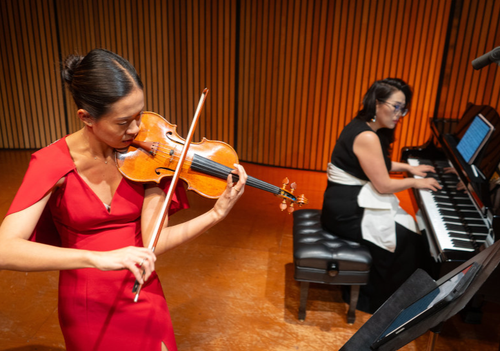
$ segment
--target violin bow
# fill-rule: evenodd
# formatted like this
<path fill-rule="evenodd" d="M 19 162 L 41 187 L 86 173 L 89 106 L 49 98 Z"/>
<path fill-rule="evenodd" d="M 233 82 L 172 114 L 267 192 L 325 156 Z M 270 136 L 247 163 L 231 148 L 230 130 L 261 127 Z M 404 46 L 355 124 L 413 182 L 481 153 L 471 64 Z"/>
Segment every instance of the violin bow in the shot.
<path fill-rule="evenodd" d="M 192 140 L 195 131 L 208 91 L 207 87 L 203 91 L 196 111 L 187 137 L 184 144 L 175 172 L 171 180 L 171 183 L 165 200 L 163 204 L 157 221 L 154 228 L 153 235 L 150 240 L 148 248 L 154 252 L 159 239 L 159 237 L 166 219 L 168 215 L 168 211 L 170 207 L 174 192 L 176 188 L 183 164 L 187 155 L 188 150 Z M 133 301 L 137 303 L 142 285 L 136 280 L 132 292 L 136 294 Z"/>

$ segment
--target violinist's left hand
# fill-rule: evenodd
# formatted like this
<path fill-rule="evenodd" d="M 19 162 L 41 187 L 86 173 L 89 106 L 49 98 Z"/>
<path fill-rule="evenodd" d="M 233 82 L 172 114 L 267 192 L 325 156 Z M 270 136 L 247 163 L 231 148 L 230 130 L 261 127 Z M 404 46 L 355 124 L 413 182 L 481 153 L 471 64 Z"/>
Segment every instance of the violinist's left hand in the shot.
<path fill-rule="evenodd" d="M 435 173 L 435 169 L 433 166 L 429 165 L 417 165 L 419 166 L 414 166 L 410 167 L 409 171 L 412 175 L 417 176 L 426 177 L 428 172 L 430 172 Z"/>
<path fill-rule="evenodd" d="M 214 210 L 221 219 L 227 216 L 230 211 L 239 198 L 243 195 L 245 186 L 247 179 L 247 175 L 245 169 L 240 164 L 235 164 L 235 169 L 228 175 L 226 188 L 222 195 L 219 198 L 214 207 Z M 239 180 L 235 183 L 233 183 L 231 174 L 235 174 L 239 176 Z"/>

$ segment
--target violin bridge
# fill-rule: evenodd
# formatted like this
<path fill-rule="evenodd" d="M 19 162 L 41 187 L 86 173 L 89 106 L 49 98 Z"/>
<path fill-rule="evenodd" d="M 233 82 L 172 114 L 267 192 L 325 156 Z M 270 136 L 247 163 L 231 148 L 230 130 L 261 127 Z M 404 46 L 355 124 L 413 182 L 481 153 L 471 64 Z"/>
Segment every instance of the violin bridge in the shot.
<path fill-rule="evenodd" d="M 153 142 L 152 144 L 149 152 L 154 156 L 156 156 L 159 146 L 159 142 Z"/>
<path fill-rule="evenodd" d="M 150 142 L 134 140 L 132 144 L 132 146 L 134 146 L 140 148 L 141 148 L 153 156 L 156 156 L 158 150 L 159 144 L 159 142 Z"/>

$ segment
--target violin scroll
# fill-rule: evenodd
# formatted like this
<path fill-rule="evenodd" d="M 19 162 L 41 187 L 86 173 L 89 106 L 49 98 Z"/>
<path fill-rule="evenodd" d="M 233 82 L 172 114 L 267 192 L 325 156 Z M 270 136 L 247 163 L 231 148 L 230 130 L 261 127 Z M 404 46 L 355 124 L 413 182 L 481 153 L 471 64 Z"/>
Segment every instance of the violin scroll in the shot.
<path fill-rule="evenodd" d="M 296 188 L 296 184 L 295 182 L 290 185 L 290 192 L 285 189 L 289 182 L 289 178 L 285 177 L 282 182 L 283 186 L 280 190 L 279 196 L 283 198 L 283 200 L 279 206 L 282 211 L 287 210 L 289 214 L 293 213 L 295 209 L 293 204 L 297 203 L 300 207 L 303 205 L 308 203 L 308 199 L 305 198 L 304 194 L 300 195 L 299 197 L 295 197 L 293 194 Z M 289 205 L 287 202 L 288 199 Z"/>

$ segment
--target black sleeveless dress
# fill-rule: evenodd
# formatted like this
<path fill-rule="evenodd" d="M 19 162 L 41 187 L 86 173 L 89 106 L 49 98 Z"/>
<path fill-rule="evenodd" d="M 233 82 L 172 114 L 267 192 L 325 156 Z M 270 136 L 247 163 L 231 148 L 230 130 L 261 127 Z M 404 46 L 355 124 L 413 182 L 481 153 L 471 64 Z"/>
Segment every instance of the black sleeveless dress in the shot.
<path fill-rule="evenodd" d="M 396 248 L 394 254 L 362 238 L 361 225 L 364 209 L 358 206 L 357 198 L 362 186 L 357 186 L 338 184 L 329 181 L 324 196 L 321 220 L 324 228 L 341 237 L 358 242 L 368 247 L 372 256 L 372 264 L 368 285 L 361 286 L 357 309 L 369 313 L 374 313 L 421 264 L 421 257 L 425 256 L 423 240 L 421 236 L 396 223 Z M 354 153 L 353 148 L 354 139 L 361 133 L 367 131 L 375 132 L 360 118 L 354 118 L 344 129 L 336 143 L 331 159 L 331 164 L 360 179 L 369 181 Z M 388 155 L 389 143 L 378 133 L 388 172 L 391 167 L 391 160 Z M 343 289 L 343 297 L 348 301 L 348 289 Z"/>

